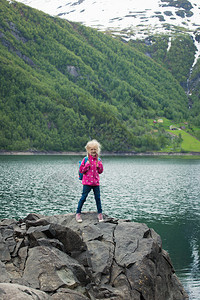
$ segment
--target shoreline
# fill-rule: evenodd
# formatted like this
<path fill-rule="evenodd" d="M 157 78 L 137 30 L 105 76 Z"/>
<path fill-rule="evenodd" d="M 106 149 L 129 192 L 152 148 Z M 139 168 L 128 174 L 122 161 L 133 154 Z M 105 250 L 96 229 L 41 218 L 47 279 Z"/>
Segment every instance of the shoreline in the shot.
<path fill-rule="evenodd" d="M 101 156 L 200 156 L 200 152 L 103 152 L 102 151 Z M 86 155 L 86 152 L 78 152 L 68 151 L 64 152 L 52 151 L 0 151 L 0 155 L 48 155 L 54 155 L 78 156 L 82 156 Z"/>

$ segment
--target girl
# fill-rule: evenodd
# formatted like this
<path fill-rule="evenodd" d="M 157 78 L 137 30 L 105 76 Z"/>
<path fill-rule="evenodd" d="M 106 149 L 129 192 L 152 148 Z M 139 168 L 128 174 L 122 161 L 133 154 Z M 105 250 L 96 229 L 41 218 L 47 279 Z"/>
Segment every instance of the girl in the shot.
<path fill-rule="evenodd" d="M 85 162 L 85 157 L 81 163 L 79 172 L 83 173 L 83 177 L 82 181 L 83 187 L 82 195 L 79 201 L 76 213 L 76 218 L 77 222 L 82 222 L 81 214 L 81 210 L 84 203 L 90 191 L 93 190 L 96 202 L 97 209 L 98 213 L 98 218 L 99 222 L 102 222 L 103 220 L 102 210 L 100 197 L 99 176 L 103 171 L 103 166 L 102 162 L 99 157 L 101 146 L 96 140 L 91 140 L 93 141 L 89 141 L 86 145 L 85 148 L 87 152 L 87 162 Z"/>

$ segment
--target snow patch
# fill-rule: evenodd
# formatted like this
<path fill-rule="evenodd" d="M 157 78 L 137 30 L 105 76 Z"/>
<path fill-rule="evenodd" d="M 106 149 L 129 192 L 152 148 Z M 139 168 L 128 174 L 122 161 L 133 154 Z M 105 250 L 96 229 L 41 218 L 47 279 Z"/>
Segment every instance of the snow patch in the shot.
<path fill-rule="evenodd" d="M 200 25 L 200 11 L 199 0 L 192 0 L 190 1 L 193 7 L 190 11 L 194 14 L 192 16 L 183 18 L 175 14 L 180 8 L 168 6 L 166 8 L 161 0 L 142 0 L 138 1 L 128 0 L 121 1 L 111 0 L 73 0 L 69 1 L 63 0 L 18 0 L 18 1 L 43 11 L 53 16 L 57 16 L 70 21 L 80 22 L 85 25 L 99 29 L 103 31 L 116 29 L 116 31 L 126 30 L 130 29 L 130 31 L 135 33 L 130 38 L 143 38 L 148 33 L 152 34 L 162 32 L 166 32 L 166 23 L 171 25 L 171 31 L 173 31 L 174 26 L 180 26 L 193 31 Z M 166 11 L 171 12 L 166 14 Z"/>
<path fill-rule="evenodd" d="M 172 39 L 170 35 L 168 43 L 167 53 L 170 49 L 171 47 L 171 39 Z"/>

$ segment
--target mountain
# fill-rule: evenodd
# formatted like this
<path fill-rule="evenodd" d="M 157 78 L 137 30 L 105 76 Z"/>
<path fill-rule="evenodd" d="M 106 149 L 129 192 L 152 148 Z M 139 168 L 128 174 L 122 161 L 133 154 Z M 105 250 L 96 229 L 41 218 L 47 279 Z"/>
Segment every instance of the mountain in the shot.
<path fill-rule="evenodd" d="M 122 1 L 110 0 L 72 0 L 68 1 L 64 0 L 17 0 L 23 3 L 30 6 L 41 10 L 51 15 L 72 21 L 79 22 L 83 24 L 97 29 L 127 42 L 131 42 L 132 47 L 139 43 L 132 43 L 139 40 L 140 47 L 138 49 L 160 63 L 163 63 L 164 67 L 169 69 L 185 90 L 188 96 L 189 107 L 193 109 L 192 114 L 196 124 L 200 125 L 200 119 L 197 112 L 200 112 L 200 19 L 200 5 L 199 0 L 142 0 L 138 1 L 126 0 Z M 187 61 L 187 65 L 185 65 L 185 57 L 191 56 Z M 143 50 L 141 46 L 143 40 Z M 186 50 L 189 46 L 189 51 Z"/>
<path fill-rule="evenodd" d="M 141 29 L 147 28 L 145 29 L 153 30 L 154 34 L 156 29 L 159 34 L 162 29 L 166 30 L 166 23 L 171 24 L 171 26 L 181 26 L 187 29 L 191 29 L 194 31 L 199 24 L 199 0 L 144 0 L 137 1 L 127 0 L 122 1 L 108 0 L 72 0 L 68 1 L 64 0 L 18 0 L 18 1 L 30 6 L 41 10 L 51 15 L 61 17 L 72 21 L 81 22 L 86 26 L 104 28 L 104 29 L 115 28 L 125 29 L 129 27 L 133 29 L 137 26 L 136 34 L 144 34 Z"/>
<path fill-rule="evenodd" d="M 167 69 L 146 55 L 134 45 L 120 41 L 91 28 L 83 26 L 78 23 L 70 22 L 57 17 L 52 17 L 32 8 L 17 2 L 10 2 L 2 0 L 0 7 L 0 77 L 0 150 L 29 150 L 78 151 L 83 150 L 88 139 L 96 138 L 102 143 L 104 151 L 137 151 L 158 150 L 168 145 L 180 145 L 181 137 L 176 138 L 167 133 L 163 126 L 154 126 L 153 119 L 163 117 L 180 122 L 190 118 L 190 111 L 188 107 L 188 98 L 180 84 Z"/>
<path fill-rule="evenodd" d="M 110 0 L 72 0 L 68 1 L 64 0 L 18 0 L 18 1 L 30 6 L 41 10 L 53 16 L 57 16 L 71 21 L 80 22 L 84 25 L 96 28 L 103 31 L 109 31 L 114 34 L 123 36 L 123 38 L 128 39 L 143 38 L 147 35 L 153 35 L 163 33 L 172 34 L 181 29 L 194 35 L 194 37 L 199 34 L 200 20 L 200 5 L 198 0 L 142 0 L 138 1 L 126 0 L 122 1 Z M 196 45 L 200 51 L 199 43 L 197 41 Z"/>

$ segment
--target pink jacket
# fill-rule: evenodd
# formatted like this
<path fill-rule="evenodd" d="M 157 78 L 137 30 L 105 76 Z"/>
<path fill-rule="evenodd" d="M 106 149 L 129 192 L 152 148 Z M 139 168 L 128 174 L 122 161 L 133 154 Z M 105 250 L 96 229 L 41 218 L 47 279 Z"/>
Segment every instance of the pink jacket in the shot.
<path fill-rule="evenodd" d="M 96 166 L 97 158 L 98 157 L 93 157 L 90 155 L 88 156 L 88 160 L 85 165 L 85 157 L 82 161 L 80 167 L 80 172 L 83 173 L 83 177 L 82 182 L 83 185 L 98 186 L 99 184 L 99 173 L 100 175 L 103 171 L 103 165 L 101 160 L 98 160 L 98 167 Z"/>

